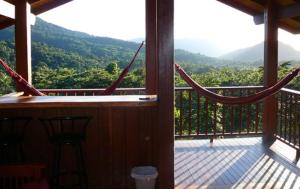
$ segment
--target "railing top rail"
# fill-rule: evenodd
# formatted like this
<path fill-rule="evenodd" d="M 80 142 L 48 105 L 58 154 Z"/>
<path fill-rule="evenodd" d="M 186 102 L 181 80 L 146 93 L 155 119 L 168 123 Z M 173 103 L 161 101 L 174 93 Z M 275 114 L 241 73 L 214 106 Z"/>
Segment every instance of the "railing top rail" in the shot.
<path fill-rule="evenodd" d="M 98 92 L 106 90 L 103 88 L 99 89 L 37 89 L 43 92 Z M 221 87 L 206 87 L 206 88 L 211 90 L 224 89 L 229 89 L 227 90 L 236 89 L 262 89 L 265 87 L 261 86 L 223 86 Z M 144 91 L 147 89 L 143 88 L 117 88 L 116 91 Z M 292 89 L 282 88 L 281 91 L 295 94 L 300 95 L 300 91 L 294 90 Z M 176 87 L 175 90 L 193 90 L 192 87 Z"/>
<path fill-rule="evenodd" d="M 228 90 L 233 89 L 262 89 L 265 87 L 261 86 L 222 86 L 220 87 L 206 87 L 204 88 L 213 90 L 220 89 L 230 89 Z M 175 87 L 175 90 L 192 90 L 192 87 Z"/>
<path fill-rule="evenodd" d="M 300 91 L 294 90 L 292 89 L 282 88 L 281 91 L 290 93 L 298 95 L 300 95 Z"/>

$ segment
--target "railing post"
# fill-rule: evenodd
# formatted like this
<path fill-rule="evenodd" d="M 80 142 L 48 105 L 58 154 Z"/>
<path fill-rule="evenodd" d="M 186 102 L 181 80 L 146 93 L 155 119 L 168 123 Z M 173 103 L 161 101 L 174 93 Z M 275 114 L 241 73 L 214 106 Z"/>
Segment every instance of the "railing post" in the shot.
<path fill-rule="evenodd" d="M 278 53 L 278 28 L 276 18 L 276 1 L 268 0 L 264 15 L 265 25 L 265 33 L 264 56 L 264 86 L 269 87 L 277 82 L 277 75 Z M 277 124 L 277 118 L 278 104 L 276 96 L 272 96 L 267 98 L 264 102 L 263 117 L 263 130 L 264 134 L 263 138 L 264 142 L 271 143 L 274 141 L 274 135 L 276 130 Z"/>

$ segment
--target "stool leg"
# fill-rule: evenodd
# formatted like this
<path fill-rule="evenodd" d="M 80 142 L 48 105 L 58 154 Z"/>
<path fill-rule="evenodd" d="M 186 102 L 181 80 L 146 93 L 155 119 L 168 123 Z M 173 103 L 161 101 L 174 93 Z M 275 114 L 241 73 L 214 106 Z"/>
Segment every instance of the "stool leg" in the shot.
<path fill-rule="evenodd" d="M 53 189 L 54 188 L 59 188 L 60 186 L 60 169 L 61 153 L 61 148 L 62 148 L 61 144 L 54 144 L 54 159 L 53 163 L 54 162 L 52 174 L 52 178 L 51 180 Z"/>
<path fill-rule="evenodd" d="M 78 171 L 79 175 L 80 183 L 80 187 L 83 188 L 88 189 L 88 179 L 85 166 L 84 158 L 83 154 L 82 147 L 81 143 L 77 143 L 79 144 L 75 144 L 76 155 Z"/>
<path fill-rule="evenodd" d="M 57 158 L 58 150 L 58 146 L 54 144 L 53 147 L 53 158 L 52 163 L 53 163 L 52 167 L 51 180 L 51 188 L 55 188 L 57 185 L 57 178 L 56 180 L 57 174 Z"/>
<path fill-rule="evenodd" d="M 23 148 L 22 144 L 17 145 L 19 146 L 19 153 L 20 161 L 23 162 L 25 161 L 25 157 Z"/>

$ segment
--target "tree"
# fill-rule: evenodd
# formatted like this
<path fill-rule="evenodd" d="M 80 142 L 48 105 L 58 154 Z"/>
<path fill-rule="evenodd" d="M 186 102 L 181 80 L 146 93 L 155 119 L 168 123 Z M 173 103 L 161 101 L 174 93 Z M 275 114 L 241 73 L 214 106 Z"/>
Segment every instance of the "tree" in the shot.
<path fill-rule="evenodd" d="M 119 69 L 118 65 L 116 61 L 114 61 L 110 63 L 105 67 L 105 70 L 109 73 L 115 75 L 113 74 L 118 74 L 120 71 L 120 67 Z"/>

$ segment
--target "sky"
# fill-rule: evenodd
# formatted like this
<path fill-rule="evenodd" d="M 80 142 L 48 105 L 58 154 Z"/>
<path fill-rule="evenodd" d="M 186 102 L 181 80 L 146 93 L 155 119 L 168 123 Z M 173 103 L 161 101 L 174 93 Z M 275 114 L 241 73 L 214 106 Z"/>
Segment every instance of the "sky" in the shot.
<path fill-rule="evenodd" d="M 217 47 L 223 53 L 227 53 L 237 49 L 244 48 L 255 45 L 263 41 L 264 37 L 264 29 L 263 25 L 255 25 L 253 21 L 253 17 L 234 9 L 215 0 L 175 0 L 175 10 L 174 33 L 175 39 L 193 39 L 209 41 Z M 40 15 L 41 18 L 47 21 L 64 27 L 73 30 L 85 32 L 93 35 L 109 37 L 127 40 L 138 38 L 143 38 L 145 35 L 145 4 L 144 0 L 74 0 L 69 3 Z M 291 46 L 300 51 L 300 35 L 294 35 L 279 29 L 279 40 Z"/>

